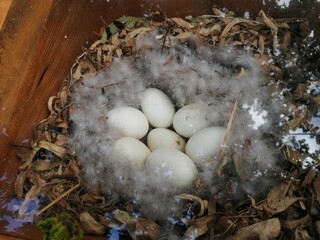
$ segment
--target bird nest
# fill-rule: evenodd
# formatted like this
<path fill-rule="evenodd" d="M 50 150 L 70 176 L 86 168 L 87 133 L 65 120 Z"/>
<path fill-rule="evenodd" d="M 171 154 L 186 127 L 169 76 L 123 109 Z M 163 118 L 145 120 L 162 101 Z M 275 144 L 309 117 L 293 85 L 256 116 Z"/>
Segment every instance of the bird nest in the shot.
<path fill-rule="evenodd" d="M 302 128 L 302 133 L 319 141 L 319 132 L 312 122 L 313 117 L 319 116 L 320 99 L 319 94 L 319 73 L 317 69 L 317 60 L 307 56 L 315 50 L 315 43 L 312 38 L 307 37 L 310 31 L 304 19 L 273 19 L 261 11 L 257 19 L 253 20 L 236 17 L 232 12 L 223 12 L 214 8 L 214 14 L 196 17 L 176 18 L 169 18 L 161 11 L 152 13 L 145 18 L 121 17 L 102 29 L 99 39 L 81 54 L 76 60 L 63 84 L 61 91 L 55 96 L 50 97 L 48 104 L 50 115 L 34 128 L 34 138 L 31 148 L 20 147 L 16 154 L 24 161 L 15 183 L 15 194 L 22 201 L 17 213 L 21 217 L 30 215 L 30 206 L 37 198 L 42 209 L 36 208 L 38 224 L 47 235 L 54 234 L 62 239 L 66 239 L 77 236 L 81 239 L 83 233 L 63 224 L 69 220 L 73 224 L 80 224 L 85 233 L 112 236 L 116 234 L 134 239 L 166 239 L 173 235 L 182 236 L 186 239 L 204 238 L 231 239 L 307 239 L 319 237 L 320 184 L 319 163 L 319 151 L 312 152 L 304 141 L 284 141 L 283 136 Z M 115 59 L 133 57 L 139 53 L 141 46 L 137 48 L 136 41 L 151 32 L 157 32 L 157 43 L 162 54 L 177 43 L 193 49 L 199 54 L 201 47 L 205 45 L 212 49 L 223 49 L 227 47 L 241 51 L 250 49 L 250 53 L 259 65 L 262 75 L 267 76 L 271 99 L 276 94 L 281 96 L 287 112 L 276 134 L 271 137 L 277 151 L 277 167 L 281 169 L 281 178 L 261 195 L 257 196 L 247 195 L 232 198 L 234 182 L 246 181 L 246 174 L 243 170 L 243 157 L 236 154 L 228 157 L 228 139 L 233 133 L 232 128 L 239 104 L 235 100 L 229 108 L 223 147 L 220 152 L 220 160 L 215 174 L 222 175 L 225 171 L 229 177 L 223 179 L 218 188 L 208 194 L 193 192 L 181 192 L 175 196 L 183 203 L 184 210 L 165 220 L 157 220 L 139 213 L 143 206 L 138 206 L 127 198 L 115 197 L 102 191 L 105 183 L 99 183 L 99 187 L 90 188 L 83 174 L 83 163 L 70 148 L 69 139 L 74 127 L 69 115 L 74 109 L 71 94 L 75 85 L 84 84 L 83 79 L 96 75 L 99 71 L 109 69 Z M 240 80 L 246 73 L 247 69 L 240 64 L 232 69 Z M 200 191 L 204 187 L 202 178 L 198 178 L 193 185 Z M 99 87 L 101 92 L 111 86 L 105 85 Z M 251 144 L 249 139 L 243 145 L 249 148 Z M 217 195 L 222 192 L 228 197 L 221 198 Z M 60 216 L 61 211 L 70 214 Z M 101 117 L 102 122 L 108 119 Z M 58 234 L 56 226 L 61 230 Z"/>

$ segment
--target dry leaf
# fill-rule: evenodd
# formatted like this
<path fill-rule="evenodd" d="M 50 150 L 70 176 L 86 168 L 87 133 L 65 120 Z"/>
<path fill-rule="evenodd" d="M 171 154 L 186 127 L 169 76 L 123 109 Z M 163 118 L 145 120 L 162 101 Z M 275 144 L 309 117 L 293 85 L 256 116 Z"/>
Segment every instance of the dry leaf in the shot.
<path fill-rule="evenodd" d="M 219 218 L 217 222 L 214 226 L 214 234 L 213 238 L 216 239 L 225 239 L 229 236 L 233 234 L 237 226 L 234 220 L 227 216 L 223 216 Z"/>
<path fill-rule="evenodd" d="M 291 33 L 288 31 L 287 30 L 283 38 L 283 42 L 281 44 L 281 49 L 285 52 L 286 52 L 290 49 L 291 41 Z"/>
<path fill-rule="evenodd" d="M 320 95 L 319 95 L 315 97 L 313 97 L 313 99 L 317 107 L 320 108 Z"/>
<path fill-rule="evenodd" d="M 252 239 L 256 239 L 265 240 L 274 239 L 280 235 L 281 226 L 280 222 L 278 218 L 273 218 L 268 220 L 260 222 L 238 230 L 230 240 L 235 240 Z"/>
<path fill-rule="evenodd" d="M 16 151 L 17 156 L 22 160 L 26 161 L 25 162 L 20 168 L 20 169 L 24 170 L 29 167 L 35 157 L 35 156 L 40 149 L 39 147 L 35 147 L 31 149 L 22 147 L 19 147 Z"/>
<path fill-rule="evenodd" d="M 176 23 L 176 24 L 185 29 L 189 30 L 195 27 L 190 23 L 180 18 L 169 18 Z"/>
<path fill-rule="evenodd" d="M 46 141 L 39 141 L 37 145 L 39 146 L 37 147 L 43 148 L 53 153 L 58 156 L 58 157 L 63 158 L 67 155 L 68 151 L 67 149 L 62 147 Z"/>
<path fill-rule="evenodd" d="M 226 13 L 217 8 L 214 8 L 212 9 L 216 16 L 217 15 L 218 17 L 225 18 L 226 17 Z"/>
<path fill-rule="evenodd" d="M 303 163 L 305 159 L 307 156 L 307 154 L 301 153 L 299 152 L 295 149 L 289 146 L 284 146 L 282 150 L 285 157 L 285 158 L 293 164 L 296 165 Z"/>
<path fill-rule="evenodd" d="M 266 201 L 267 205 L 268 206 L 263 206 L 268 214 L 271 215 L 284 211 L 297 201 L 302 200 L 303 200 L 303 197 L 287 196 L 290 185 L 290 182 L 287 183 L 283 182 L 271 189 L 272 190 L 268 193 Z"/>
<path fill-rule="evenodd" d="M 209 225 L 215 221 L 216 220 L 216 216 L 214 215 L 209 215 L 207 216 L 206 216 L 196 219 L 193 223 L 187 230 L 184 235 L 184 239 L 195 239 L 204 234 L 209 230 Z"/>
<path fill-rule="evenodd" d="M 301 186 L 304 187 L 312 183 L 313 180 L 316 176 L 318 171 L 314 169 L 311 166 L 305 177 Z"/>
<path fill-rule="evenodd" d="M 119 37 L 119 33 L 118 32 L 114 34 L 111 36 L 111 44 L 116 48 L 119 46 L 120 42 Z"/>
<path fill-rule="evenodd" d="M 306 229 L 302 229 L 298 228 L 295 231 L 295 238 L 293 239 L 298 240 L 314 240 L 314 238 L 310 237 L 310 236 L 307 230 Z"/>
<path fill-rule="evenodd" d="M 315 178 L 313 182 L 313 189 L 316 199 L 319 205 L 320 203 L 320 173 L 318 172 L 316 177 Z"/>
<path fill-rule="evenodd" d="M 45 185 L 45 181 L 40 177 L 40 175 L 31 171 L 25 171 L 20 173 L 19 174 L 15 180 L 14 189 L 15 193 L 18 198 L 18 199 L 22 199 L 24 194 L 24 184 L 28 178 L 36 188 L 41 188 Z M 35 196 L 28 196 L 30 197 L 30 198 Z M 33 190 L 35 190 L 34 188 Z M 30 195 L 30 193 L 28 194 Z"/>
<path fill-rule="evenodd" d="M 117 48 L 113 45 L 107 44 L 103 44 L 102 46 L 102 50 L 108 52 L 112 52 Z"/>
<path fill-rule="evenodd" d="M 288 122 L 289 126 L 291 130 L 295 130 L 297 128 L 304 122 L 308 120 L 309 116 L 309 111 L 308 109 L 304 109 L 297 115 L 299 116 L 297 116 Z"/>
<path fill-rule="evenodd" d="M 51 161 L 43 160 L 40 160 L 33 162 L 30 167 L 30 169 L 31 169 L 35 171 L 45 171 L 49 170 L 53 168 L 59 167 L 62 164 L 58 161 Z"/>
<path fill-rule="evenodd" d="M 275 206 L 278 201 L 284 199 L 288 192 L 289 186 L 290 186 L 290 182 L 283 182 L 276 186 L 271 189 L 267 196 L 266 200 L 269 206 L 272 208 Z"/>
<path fill-rule="evenodd" d="M 98 222 L 87 212 L 82 212 L 79 216 L 79 218 L 85 232 L 91 234 L 101 235 L 105 234 L 106 230 L 106 229 L 103 225 Z"/>
<path fill-rule="evenodd" d="M 206 210 L 208 205 L 208 201 L 207 200 L 203 200 L 197 196 L 189 194 L 183 193 L 185 194 L 181 194 L 175 197 L 178 198 L 182 199 L 187 200 L 201 204 L 200 205 L 200 210 L 198 214 L 196 215 L 199 217 L 204 215 L 205 211 Z"/>
<path fill-rule="evenodd" d="M 307 215 L 299 219 L 291 220 L 285 220 L 281 221 L 281 227 L 286 229 L 293 230 L 291 229 L 296 229 L 298 227 L 302 227 L 302 228 L 308 224 L 311 220 L 310 215 Z"/>
<path fill-rule="evenodd" d="M 294 92 L 292 96 L 294 100 L 307 100 L 309 97 L 308 91 L 308 87 L 307 84 L 299 84 Z"/>
<path fill-rule="evenodd" d="M 152 220 L 142 218 L 138 218 L 136 225 L 135 236 L 140 240 L 156 240 L 160 239 L 161 232 L 160 230 L 160 226 L 157 224 Z"/>
<path fill-rule="evenodd" d="M 225 153 L 228 141 L 231 131 L 231 129 L 235 113 L 237 109 L 238 104 L 238 100 L 236 100 L 234 104 L 233 109 L 230 115 L 225 133 L 224 135 L 223 142 L 222 146 L 220 150 L 220 163 L 217 168 L 216 171 L 218 175 L 219 176 L 222 172 L 224 167 L 230 159 L 231 158 L 225 157 Z"/>
<path fill-rule="evenodd" d="M 152 28 L 148 27 L 143 27 L 136 29 L 131 32 L 128 33 L 125 38 L 125 41 L 129 40 L 141 34 L 148 32 L 152 30 Z"/>
<path fill-rule="evenodd" d="M 192 36 L 192 33 L 190 32 L 182 32 L 175 36 L 175 38 L 181 42 L 184 42 Z"/>

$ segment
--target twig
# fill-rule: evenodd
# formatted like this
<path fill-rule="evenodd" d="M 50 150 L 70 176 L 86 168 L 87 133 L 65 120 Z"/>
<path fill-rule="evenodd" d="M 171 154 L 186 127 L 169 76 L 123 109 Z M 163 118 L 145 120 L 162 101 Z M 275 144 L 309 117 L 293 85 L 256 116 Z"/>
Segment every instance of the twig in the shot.
<path fill-rule="evenodd" d="M 39 211 L 37 214 L 38 215 L 42 214 L 44 212 L 54 205 L 58 202 L 63 198 L 75 190 L 79 187 L 80 187 L 80 183 L 78 183 L 78 184 L 71 188 L 67 191 L 54 200 Z"/>

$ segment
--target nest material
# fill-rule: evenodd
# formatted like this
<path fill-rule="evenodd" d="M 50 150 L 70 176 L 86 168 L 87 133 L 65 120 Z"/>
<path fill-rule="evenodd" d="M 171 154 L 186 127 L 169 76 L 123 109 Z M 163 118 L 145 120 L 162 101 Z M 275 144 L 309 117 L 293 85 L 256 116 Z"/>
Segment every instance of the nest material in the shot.
<path fill-rule="evenodd" d="M 163 12 L 152 13 L 149 20 L 124 16 L 101 30 L 101 37 L 77 59 L 57 96 L 53 96 L 48 100 L 49 117 L 40 122 L 35 129 L 35 135 L 31 150 L 23 147 L 18 149 L 17 154 L 24 162 L 15 183 L 15 193 L 22 202 L 18 215 L 25 215 L 29 201 L 44 194 L 47 205 L 39 213 L 44 218 L 65 210 L 78 218 L 87 233 L 98 234 L 105 234 L 108 229 L 118 229 L 135 239 L 161 239 L 165 227 L 163 223 L 140 217 L 133 217 L 132 213 L 135 206 L 129 203 L 117 201 L 98 192 L 90 192 L 85 188 L 81 175 L 81 166 L 77 165 L 76 157 L 67 147 L 67 141 L 71 126 L 67 114 L 72 110 L 68 92 L 74 83 L 82 79 L 110 66 L 114 58 L 131 56 L 136 53 L 135 44 L 136 39 L 153 30 L 162 32 L 162 49 L 171 48 L 172 41 L 187 42 L 191 36 L 196 35 L 195 44 L 199 46 L 205 43 L 216 49 L 229 45 L 242 49 L 248 47 L 252 49 L 265 74 L 270 75 L 274 82 L 273 87 L 278 90 L 291 84 L 282 68 L 282 63 L 290 61 L 296 57 L 292 55 L 294 48 L 293 41 L 294 35 L 290 30 L 290 24 L 301 25 L 294 19 L 272 19 L 261 11 L 259 16 L 255 21 L 236 17 L 230 12 L 226 13 L 214 8 L 214 15 L 182 18 L 167 18 Z M 203 235 L 205 239 L 217 238 L 244 239 L 258 238 L 263 239 L 305 239 L 316 238 L 320 233 L 320 223 L 318 215 L 320 208 L 320 175 L 314 167 L 302 169 L 302 163 L 308 156 L 319 161 L 319 156 L 311 156 L 307 153 L 288 145 L 283 145 L 284 161 L 283 165 L 288 179 L 271 189 L 263 201 L 257 202 L 251 197 L 233 202 L 220 202 L 213 196 L 209 200 L 185 193 L 178 196 L 194 214 L 190 219 L 185 219 L 183 228 L 176 231 L 187 239 L 194 239 Z M 317 138 L 320 132 L 309 123 L 309 117 L 316 112 L 320 105 L 319 95 L 308 92 L 308 82 L 306 80 L 295 85 L 287 95 L 288 107 L 293 108 L 292 115 L 288 116 L 287 124 L 283 127 L 284 131 L 302 126 Z M 221 161 L 218 171 L 222 172 L 225 162 Z M 319 89 L 319 81 L 314 83 Z M 237 158 L 232 160 L 237 166 Z M 110 218 L 105 217 L 106 213 L 110 214 Z M 201 183 L 195 183 L 200 187 Z"/>

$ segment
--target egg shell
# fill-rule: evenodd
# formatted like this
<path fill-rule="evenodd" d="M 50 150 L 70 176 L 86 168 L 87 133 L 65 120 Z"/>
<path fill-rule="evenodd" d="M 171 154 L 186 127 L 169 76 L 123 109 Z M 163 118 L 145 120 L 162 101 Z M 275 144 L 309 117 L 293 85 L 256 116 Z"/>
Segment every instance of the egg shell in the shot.
<path fill-rule="evenodd" d="M 143 168 L 147 157 L 150 153 L 150 151 L 148 147 L 140 141 L 138 139 L 131 137 L 122 137 L 114 142 L 114 143 L 111 150 L 111 155 L 115 162 L 116 161 L 117 161 L 121 164 L 128 165 L 133 168 Z"/>
<path fill-rule="evenodd" d="M 210 127 L 202 129 L 191 136 L 186 145 L 185 152 L 197 165 L 202 165 L 205 161 L 212 160 L 214 157 L 219 155 L 221 147 L 223 143 L 224 133 L 225 135 L 226 128 L 217 126 L 215 127 Z"/>
<path fill-rule="evenodd" d="M 146 169 L 150 176 L 153 177 L 156 183 L 167 183 L 175 189 L 185 188 L 191 186 L 196 179 L 198 175 L 198 171 L 193 161 L 185 154 L 178 150 L 171 148 L 159 148 L 149 154 L 146 161 Z"/>
<path fill-rule="evenodd" d="M 157 127 L 166 128 L 171 126 L 172 125 L 173 117 L 175 113 L 175 109 L 173 104 L 172 102 L 166 94 L 160 90 L 155 88 L 148 88 L 144 93 L 141 100 L 141 107 L 142 111 L 146 116 L 150 123 L 153 127 Z"/>
<path fill-rule="evenodd" d="M 164 128 L 155 128 L 148 134 L 147 139 L 147 144 L 150 150 L 153 151 L 158 148 L 168 147 L 169 148 L 174 148 L 180 151 L 184 152 L 186 141 L 179 135 L 175 132 L 171 130 Z"/>
<path fill-rule="evenodd" d="M 134 138 L 140 139 L 144 137 L 148 131 L 149 127 L 148 121 L 145 115 L 139 110 L 135 108 L 128 106 L 121 107 L 115 108 L 108 112 L 107 117 L 108 118 L 107 123 L 109 129 L 119 131 L 120 135 L 123 136 L 136 137 Z"/>
<path fill-rule="evenodd" d="M 179 109 L 175 114 L 173 120 L 173 126 L 176 132 L 183 136 L 187 138 L 189 138 L 196 132 L 204 128 L 209 127 L 210 123 L 206 118 L 205 115 L 206 108 L 205 104 L 198 103 L 194 103 L 185 106 Z"/>

